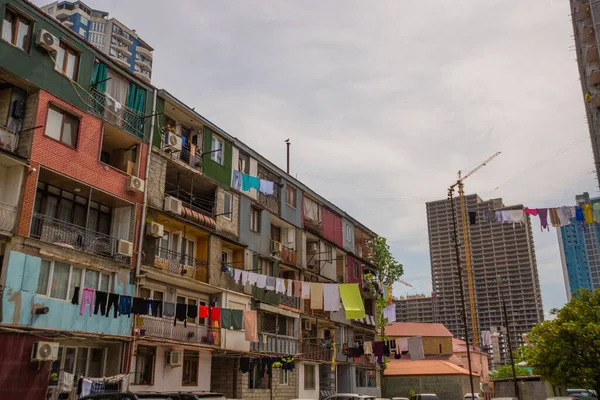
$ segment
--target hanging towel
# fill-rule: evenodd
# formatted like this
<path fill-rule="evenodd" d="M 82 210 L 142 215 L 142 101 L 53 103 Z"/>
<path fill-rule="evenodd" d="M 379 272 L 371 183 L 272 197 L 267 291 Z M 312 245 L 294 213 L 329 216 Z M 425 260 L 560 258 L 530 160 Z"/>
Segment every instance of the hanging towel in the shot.
<path fill-rule="evenodd" d="M 383 347 L 384 343 L 380 341 L 376 341 L 372 343 L 372 346 L 373 350 L 372 354 L 378 357 L 381 356 L 383 356 Z"/>
<path fill-rule="evenodd" d="M 245 340 L 249 342 L 258 342 L 257 321 L 257 314 L 256 310 L 243 310 L 243 323 L 245 334 Z"/>
<path fill-rule="evenodd" d="M 210 319 L 212 323 L 211 326 L 218 327 L 220 326 L 221 316 L 221 309 L 217 307 L 211 307 L 209 308 L 210 312 Z"/>
<path fill-rule="evenodd" d="M 522 224 L 524 221 L 524 215 L 523 210 L 509 210 L 508 212 L 510 216 L 510 220 L 513 224 L 513 226 L 517 223 Z"/>
<path fill-rule="evenodd" d="M 293 297 L 293 281 L 291 280 L 286 280 L 287 286 L 287 291 L 286 295 L 289 297 Z"/>
<path fill-rule="evenodd" d="M 364 355 L 367 356 L 371 356 L 373 353 L 372 341 L 365 341 L 363 345 L 364 351 Z"/>
<path fill-rule="evenodd" d="M 408 338 L 401 338 L 399 344 L 401 353 L 402 352 L 406 352 L 409 350 L 408 343 Z"/>
<path fill-rule="evenodd" d="M 246 271 L 242 271 L 241 274 L 241 282 L 239 282 L 243 285 L 246 285 L 248 281 L 248 279 L 249 273 Z"/>
<path fill-rule="evenodd" d="M 267 180 L 261 179 L 260 182 L 259 187 L 259 191 L 264 194 L 267 195 L 273 195 L 274 193 L 274 182 Z"/>
<path fill-rule="evenodd" d="M 73 295 L 72 298 L 71 303 L 75 305 L 79 305 L 79 299 L 80 287 L 78 286 L 77 285 L 74 289 Z"/>
<path fill-rule="evenodd" d="M 302 282 L 297 280 L 295 280 L 294 283 L 294 297 L 300 298 L 302 295 Z"/>
<path fill-rule="evenodd" d="M 340 307 L 340 300 L 338 284 L 323 284 L 323 307 L 324 311 L 339 311 Z"/>
<path fill-rule="evenodd" d="M 184 322 L 184 327 L 187 327 L 187 321 L 186 317 L 187 311 L 187 304 L 183 303 L 177 303 L 176 305 L 176 309 L 174 322 L 174 326 L 176 326 L 176 322 L 179 320 Z"/>
<path fill-rule="evenodd" d="M 583 209 L 580 207 L 576 207 L 575 210 L 575 215 L 576 221 L 580 222 L 584 222 L 585 218 L 584 217 Z"/>
<path fill-rule="evenodd" d="M 347 320 L 356 319 L 360 319 L 365 318 L 366 315 L 362 298 L 358 285 L 359 284 L 354 283 L 352 284 L 339 284 L 340 295 L 345 312 L 345 316 Z"/>
<path fill-rule="evenodd" d="M 573 208 L 569 206 L 563 206 L 558 209 L 558 214 L 560 221 L 561 226 L 565 226 L 570 224 L 571 222 L 571 218 L 573 218 L 574 217 L 573 212 Z"/>
<path fill-rule="evenodd" d="M 503 221 L 504 223 L 504 219 L 503 212 L 501 211 L 497 211 L 495 212 L 496 216 L 496 222 L 502 223 Z"/>
<path fill-rule="evenodd" d="M 310 305 L 311 309 L 315 310 L 319 310 L 323 309 L 323 283 L 311 282 L 310 285 Z"/>
<path fill-rule="evenodd" d="M 239 282 L 241 278 L 242 272 L 240 269 L 234 269 L 234 282 L 237 283 L 241 283 Z"/>
<path fill-rule="evenodd" d="M 538 214 L 538 209 L 533 209 L 525 208 L 523 211 L 528 214 L 532 215 L 533 216 L 537 216 Z"/>
<path fill-rule="evenodd" d="M 250 176 L 245 174 L 241 174 L 242 181 L 241 185 L 241 189 L 244 191 L 248 191 L 249 192 L 251 188 L 250 181 Z"/>
<path fill-rule="evenodd" d="M 592 209 L 592 205 L 590 204 L 583 204 L 582 207 L 583 212 L 585 221 L 586 224 L 590 224 L 594 223 L 594 219 Z"/>
<path fill-rule="evenodd" d="M 199 318 L 208 318 L 209 316 L 209 307 L 204 305 L 200 305 L 199 308 Z"/>
<path fill-rule="evenodd" d="M 273 291 L 275 290 L 276 282 L 277 282 L 275 277 L 271 276 L 266 276 L 266 280 L 265 289 L 268 290 Z"/>
<path fill-rule="evenodd" d="M 248 272 L 248 284 L 251 285 L 257 285 L 258 281 L 258 276 L 260 275 L 254 272 Z M 263 287 L 264 289 L 264 284 Z"/>
<path fill-rule="evenodd" d="M 424 351 L 423 346 L 422 337 L 412 337 L 408 338 L 408 348 L 411 358 L 411 360 L 419 360 L 424 359 Z"/>
<path fill-rule="evenodd" d="M 239 171 L 235 170 L 233 171 L 232 180 L 232 188 L 238 190 L 239 192 L 242 188 L 242 175 Z"/>
<path fill-rule="evenodd" d="M 392 303 L 392 304 L 382 309 L 383 317 L 387 319 L 388 323 L 391 323 L 396 321 L 396 303 Z"/>
<path fill-rule="evenodd" d="M 231 321 L 232 329 L 237 330 L 242 330 L 243 322 L 243 311 L 241 310 L 237 310 L 233 309 L 235 310 L 231 310 Z"/>
<path fill-rule="evenodd" d="M 260 288 L 265 289 L 267 285 L 267 276 L 265 275 L 259 274 L 255 274 L 256 276 L 257 281 L 256 283 L 256 287 Z M 250 281 L 250 276 L 249 279 Z"/>
<path fill-rule="evenodd" d="M 253 188 L 257 190 L 257 192 L 260 188 L 260 182 L 261 180 L 257 177 L 249 176 L 249 182 L 250 188 Z"/>
<path fill-rule="evenodd" d="M 222 310 L 221 308 L 221 328 L 227 329 L 231 329 L 232 325 L 231 316 L 231 309 L 227 309 L 223 308 Z"/>
<path fill-rule="evenodd" d="M 598 223 L 600 223 L 600 203 L 594 203 L 593 206 L 593 212 L 594 220 Z"/>
<path fill-rule="evenodd" d="M 538 208 L 538 212 L 540 221 L 541 230 L 548 229 L 549 231 L 548 220 L 548 209 L 546 208 Z"/>
<path fill-rule="evenodd" d="M 469 217 L 469 221 L 471 225 L 475 225 L 476 223 L 477 212 L 468 212 Z"/>
<path fill-rule="evenodd" d="M 310 291 L 311 285 L 310 287 L 310 282 L 302 282 L 302 291 L 301 295 L 302 299 L 310 299 Z"/>
<path fill-rule="evenodd" d="M 284 279 L 282 278 L 275 278 L 276 282 L 275 287 L 275 291 L 278 293 L 282 294 L 286 292 Z"/>
<path fill-rule="evenodd" d="M 164 304 L 164 311 L 163 315 L 166 317 L 174 317 L 175 315 L 175 305 L 174 303 L 166 302 Z"/>
<path fill-rule="evenodd" d="M 558 214 L 558 209 L 556 208 L 551 208 L 549 209 L 550 221 L 551 225 L 556 228 L 561 226 L 560 218 Z"/>
<path fill-rule="evenodd" d="M 508 222 L 508 223 L 512 222 L 511 218 L 511 214 L 510 211 L 504 210 L 502 211 L 500 211 L 501 217 L 501 222 Z"/>

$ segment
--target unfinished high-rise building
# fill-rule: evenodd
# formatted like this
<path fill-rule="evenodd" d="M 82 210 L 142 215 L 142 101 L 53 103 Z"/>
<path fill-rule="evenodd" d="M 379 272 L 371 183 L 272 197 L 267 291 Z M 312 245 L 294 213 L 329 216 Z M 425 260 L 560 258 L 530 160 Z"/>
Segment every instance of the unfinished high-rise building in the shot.
<path fill-rule="evenodd" d="M 435 322 L 434 303 L 434 298 L 420 294 L 418 295 L 408 295 L 404 297 L 400 297 L 395 301 L 396 305 L 396 322 L 402 322 L 433 323 Z"/>
<path fill-rule="evenodd" d="M 467 212 L 472 213 L 475 224 L 468 223 L 469 240 L 477 327 L 480 334 L 484 331 L 503 332 L 505 325 L 502 309 L 501 294 L 506 301 L 511 338 L 515 349 L 523 343 L 521 336 L 543 320 L 542 301 L 530 218 L 526 213 L 523 223 L 512 223 L 486 222 L 484 215 L 490 211 L 523 209 L 522 205 L 506 207 L 501 199 L 483 200 L 477 195 L 467 195 L 465 199 Z M 426 203 L 433 291 L 436 298 L 436 321 L 442 323 L 458 338 L 466 337 L 462 317 L 462 309 L 453 235 L 453 219 L 450 201 L 446 199 Z M 455 203 L 463 277 L 469 336 L 472 340 L 471 313 L 465 259 L 461 211 L 457 197 Z M 508 355 L 504 346 L 490 346 L 486 350 L 490 352 L 496 365 L 506 363 Z"/>

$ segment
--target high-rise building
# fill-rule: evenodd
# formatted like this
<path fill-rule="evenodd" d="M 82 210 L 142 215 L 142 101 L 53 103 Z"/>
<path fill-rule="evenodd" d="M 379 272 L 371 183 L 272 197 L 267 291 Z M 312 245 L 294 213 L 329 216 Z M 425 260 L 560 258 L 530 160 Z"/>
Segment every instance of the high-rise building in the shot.
<path fill-rule="evenodd" d="M 570 0 L 577 60 L 588 124 L 597 177 L 600 181 L 600 139 L 600 87 L 600 70 L 598 46 L 598 30 L 597 26 L 600 22 L 600 8 L 597 0 Z"/>
<path fill-rule="evenodd" d="M 40 8 L 90 42 L 100 50 L 107 54 L 120 65 L 128 69 L 141 79 L 149 83 L 151 78 L 153 55 L 153 48 L 141 39 L 135 30 L 130 29 L 115 18 L 109 18 L 109 12 L 92 9 L 80 1 L 71 2 L 67 1 L 56 1 Z"/>
<path fill-rule="evenodd" d="M 501 199 L 483 200 L 477 195 L 469 195 L 465 197 L 467 212 L 476 213 L 475 223 L 468 226 L 477 327 L 479 331 L 503 331 L 505 323 L 501 310 L 501 292 L 506 300 L 511 335 L 515 349 L 522 341 L 522 335 L 543 320 L 542 302 L 530 220 L 528 214 L 522 223 L 484 223 L 484 213 L 496 210 L 508 210 L 523 209 L 521 205 L 506 207 Z M 462 315 L 459 280 L 457 274 L 452 222 L 452 213 L 449 200 L 441 200 L 426 203 L 433 289 L 436 297 L 436 310 L 437 322 L 444 324 L 457 338 L 465 337 Z M 461 226 L 461 212 L 458 199 L 455 203 L 461 249 L 461 266 L 464 272 L 463 278 L 469 333 L 471 338 L 471 314 Z M 503 363 L 507 360 L 506 348 L 500 347 L 501 355 L 491 358 Z M 494 353 L 492 348 L 487 350 Z"/>
<path fill-rule="evenodd" d="M 396 305 L 396 322 L 402 322 L 429 323 L 435 323 L 434 302 L 435 298 L 420 294 L 418 295 L 409 295 L 399 298 L 395 301 Z"/>
<path fill-rule="evenodd" d="M 592 290 L 595 288 L 600 288 L 600 226 L 596 224 L 578 224 L 573 217 L 570 224 L 557 229 L 558 238 L 560 249 L 565 285 L 568 299 L 570 299 L 573 293 L 582 288 Z M 590 195 L 586 192 L 576 196 L 576 205 L 600 203 L 600 198 L 596 198 L 590 199 Z"/>

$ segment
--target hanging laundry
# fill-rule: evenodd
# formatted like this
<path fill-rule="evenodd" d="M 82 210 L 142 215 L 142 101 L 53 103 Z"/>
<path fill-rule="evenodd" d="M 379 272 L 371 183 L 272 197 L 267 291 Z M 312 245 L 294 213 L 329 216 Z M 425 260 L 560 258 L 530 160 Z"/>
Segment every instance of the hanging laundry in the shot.
<path fill-rule="evenodd" d="M 72 298 L 71 303 L 75 305 L 79 305 L 79 299 L 80 287 L 76 286 L 74 289 L 74 292 Z"/>
<path fill-rule="evenodd" d="M 558 214 L 558 209 L 554 208 L 550 208 L 549 210 L 550 220 L 551 225 L 556 228 L 561 226 L 560 218 Z"/>
<path fill-rule="evenodd" d="M 199 308 L 199 318 L 208 318 L 209 316 L 209 307 L 204 305 L 200 305 Z"/>
<path fill-rule="evenodd" d="M 132 312 L 132 297 L 130 296 L 120 296 L 119 299 L 119 314 L 122 315 L 127 315 L 129 318 Z"/>
<path fill-rule="evenodd" d="M 365 318 L 366 315 L 364 305 L 360 291 L 357 284 L 339 284 L 340 295 L 345 312 L 345 316 L 347 320 L 356 319 L 360 319 Z"/>
<path fill-rule="evenodd" d="M 261 180 L 257 177 L 249 176 L 249 184 L 250 188 L 253 188 L 257 190 L 257 192 L 260 188 L 260 182 Z"/>
<path fill-rule="evenodd" d="M 193 319 L 197 318 L 198 314 L 198 306 L 195 304 L 188 304 L 187 309 L 187 317 Z"/>
<path fill-rule="evenodd" d="M 221 319 L 221 309 L 217 307 L 211 307 L 209 308 L 210 312 L 210 317 L 211 323 L 210 325 L 214 327 L 220 327 Z"/>
<path fill-rule="evenodd" d="M 501 219 L 499 222 L 506 223 L 504 222 L 508 223 L 512 222 L 511 217 L 510 211 L 505 210 L 501 210 L 503 211 L 500 211 Z"/>
<path fill-rule="evenodd" d="M 537 216 L 538 214 L 538 209 L 533 209 L 525 208 L 523 211 L 528 214 L 533 216 Z"/>
<path fill-rule="evenodd" d="M 271 276 L 266 276 L 266 282 L 265 289 L 268 290 L 273 291 L 275 290 L 276 282 L 277 282 L 275 277 Z"/>
<path fill-rule="evenodd" d="M 592 209 L 592 205 L 590 204 L 583 204 L 582 207 L 584 218 L 586 224 L 590 224 L 594 223 L 594 219 Z"/>
<path fill-rule="evenodd" d="M 409 350 L 408 343 L 408 338 L 401 338 L 399 344 L 401 353 L 402 352 L 406 352 Z"/>
<path fill-rule="evenodd" d="M 382 309 L 383 317 L 387 319 L 388 323 L 391 323 L 396 321 L 396 303 L 393 303 L 388 306 Z"/>
<path fill-rule="evenodd" d="M 166 302 L 164 304 L 164 311 L 163 315 L 166 317 L 170 317 L 171 318 L 175 316 L 175 305 L 174 303 Z"/>
<path fill-rule="evenodd" d="M 596 223 L 600 223 L 600 203 L 594 203 L 593 206 L 593 213 L 594 219 Z"/>
<path fill-rule="evenodd" d="M 580 207 L 576 207 L 575 211 L 576 211 L 575 215 L 576 221 L 580 222 L 584 222 L 585 218 L 584 217 L 583 209 Z"/>
<path fill-rule="evenodd" d="M 145 299 L 139 297 L 135 297 L 134 299 L 133 297 L 133 303 L 132 308 L 133 314 L 140 315 L 145 315 L 147 312 L 146 302 Z"/>
<path fill-rule="evenodd" d="M 245 174 L 241 174 L 242 180 L 241 190 L 249 192 L 251 188 L 250 183 L 250 176 Z"/>
<path fill-rule="evenodd" d="M 243 311 L 241 310 L 231 310 L 232 329 L 237 330 L 242 330 L 243 324 Z"/>
<path fill-rule="evenodd" d="M 574 218 L 574 211 L 573 207 L 567 206 L 562 206 L 557 210 L 560 221 L 560 225 L 563 226 L 569 225 L 571 222 L 571 218 Z"/>
<path fill-rule="evenodd" d="M 340 307 L 340 300 L 338 284 L 323 284 L 323 311 L 339 311 Z"/>
<path fill-rule="evenodd" d="M 221 328 L 227 329 L 231 329 L 232 325 L 231 316 L 231 309 L 227 309 L 223 308 L 221 310 Z"/>
<path fill-rule="evenodd" d="M 276 282 L 275 287 L 275 291 L 278 293 L 282 294 L 286 292 L 284 279 L 282 278 L 275 278 Z"/>
<path fill-rule="evenodd" d="M 538 213 L 540 221 L 541 230 L 548 229 L 549 231 L 548 220 L 548 209 L 546 208 L 538 208 Z"/>
<path fill-rule="evenodd" d="M 380 341 L 376 341 L 372 343 L 373 353 L 373 355 L 378 356 L 383 356 L 383 350 L 384 343 Z"/>
<path fill-rule="evenodd" d="M 234 282 L 236 283 L 240 283 L 242 272 L 240 269 L 234 269 Z"/>
<path fill-rule="evenodd" d="M 257 321 L 257 314 L 256 310 L 243 310 L 243 322 L 245 334 L 245 340 L 251 342 L 258 342 Z"/>
<path fill-rule="evenodd" d="M 243 285 L 246 285 L 248 283 L 248 279 L 249 273 L 247 271 L 243 270 L 241 273 L 241 282 L 239 282 Z"/>
<path fill-rule="evenodd" d="M 315 310 L 319 310 L 323 309 L 323 284 L 316 282 L 310 282 L 310 305 L 311 309 Z"/>
<path fill-rule="evenodd" d="M 489 331 L 482 331 L 481 334 L 481 340 L 482 346 L 489 347 L 493 346 L 492 345 L 491 332 Z"/>
<path fill-rule="evenodd" d="M 293 281 L 291 280 L 286 280 L 287 286 L 287 291 L 286 295 L 289 297 L 293 297 Z"/>
<path fill-rule="evenodd" d="M 471 225 L 475 225 L 476 223 L 477 212 L 468 212 L 469 217 L 469 221 Z"/>
<path fill-rule="evenodd" d="M 174 326 L 176 326 L 176 322 L 179 320 L 184 322 L 184 327 L 187 327 L 187 317 L 186 319 L 187 311 L 187 304 L 183 303 L 177 303 L 176 306 L 175 317 L 174 322 Z"/>
<path fill-rule="evenodd" d="M 489 211 L 485 213 L 487 216 L 487 220 L 489 223 L 493 223 L 498 222 L 497 219 L 497 215 L 495 211 Z"/>
<path fill-rule="evenodd" d="M 302 282 L 302 299 L 310 299 L 310 282 Z"/>
<path fill-rule="evenodd" d="M 248 272 L 248 284 L 251 285 L 257 285 L 258 277 L 260 275 L 254 272 Z M 263 287 L 261 288 L 264 288 L 264 284 Z"/>
<path fill-rule="evenodd" d="M 369 356 L 371 356 L 373 353 L 372 341 L 365 341 L 364 344 L 363 349 L 364 347 L 364 355 Z"/>
<path fill-rule="evenodd" d="M 89 316 L 93 315 L 92 314 L 92 310 L 94 299 L 94 295 L 95 293 L 94 289 L 88 288 L 84 288 L 82 293 L 82 297 L 80 307 L 80 315 L 83 316 L 84 314 L 85 309 L 86 305 L 89 305 Z"/>
<path fill-rule="evenodd" d="M 106 317 L 108 317 L 111 309 L 112 307 L 114 310 L 114 318 L 117 318 L 118 308 L 119 295 L 115 293 L 109 293 L 108 299 L 108 303 L 106 313 Z"/>
<path fill-rule="evenodd" d="M 294 285 L 294 297 L 300 298 L 302 295 L 302 282 L 297 280 L 295 280 L 293 281 Z"/>
<path fill-rule="evenodd" d="M 256 283 L 256 287 L 260 288 L 265 289 L 267 285 L 267 276 L 265 275 L 259 274 L 255 274 L 257 279 Z M 249 279 L 250 281 L 250 276 Z"/>
<path fill-rule="evenodd" d="M 250 370 L 250 358 L 246 357 L 241 357 L 240 360 L 239 364 L 239 368 L 240 372 L 245 373 L 249 372 Z"/>
<path fill-rule="evenodd" d="M 236 170 L 233 171 L 232 180 L 232 188 L 239 191 L 242 189 L 242 173 Z"/>
<path fill-rule="evenodd" d="M 261 179 L 260 182 L 259 187 L 259 191 L 264 194 L 267 195 L 273 195 L 274 193 L 274 182 L 267 180 Z"/>
<path fill-rule="evenodd" d="M 510 220 L 513 224 L 513 226 L 518 223 L 521 224 L 525 221 L 524 220 L 525 216 L 524 215 L 523 210 L 510 210 L 508 211 Z"/>
<path fill-rule="evenodd" d="M 94 314 L 97 315 L 99 310 L 102 316 L 105 316 L 106 312 L 107 301 L 108 293 L 103 291 L 96 291 L 96 294 L 94 310 Z"/>

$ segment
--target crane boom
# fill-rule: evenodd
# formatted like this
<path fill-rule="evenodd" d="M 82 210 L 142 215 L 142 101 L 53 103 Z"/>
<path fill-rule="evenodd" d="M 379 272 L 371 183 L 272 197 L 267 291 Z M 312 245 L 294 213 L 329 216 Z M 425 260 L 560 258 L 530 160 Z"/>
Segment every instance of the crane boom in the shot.
<path fill-rule="evenodd" d="M 497 152 L 481 163 L 472 170 L 467 173 L 461 178 L 461 173 L 459 170 L 459 181 L 463 181 L 478 171 L 485 166 L 491 161 L 501 154 L 501 152 Z"/>

